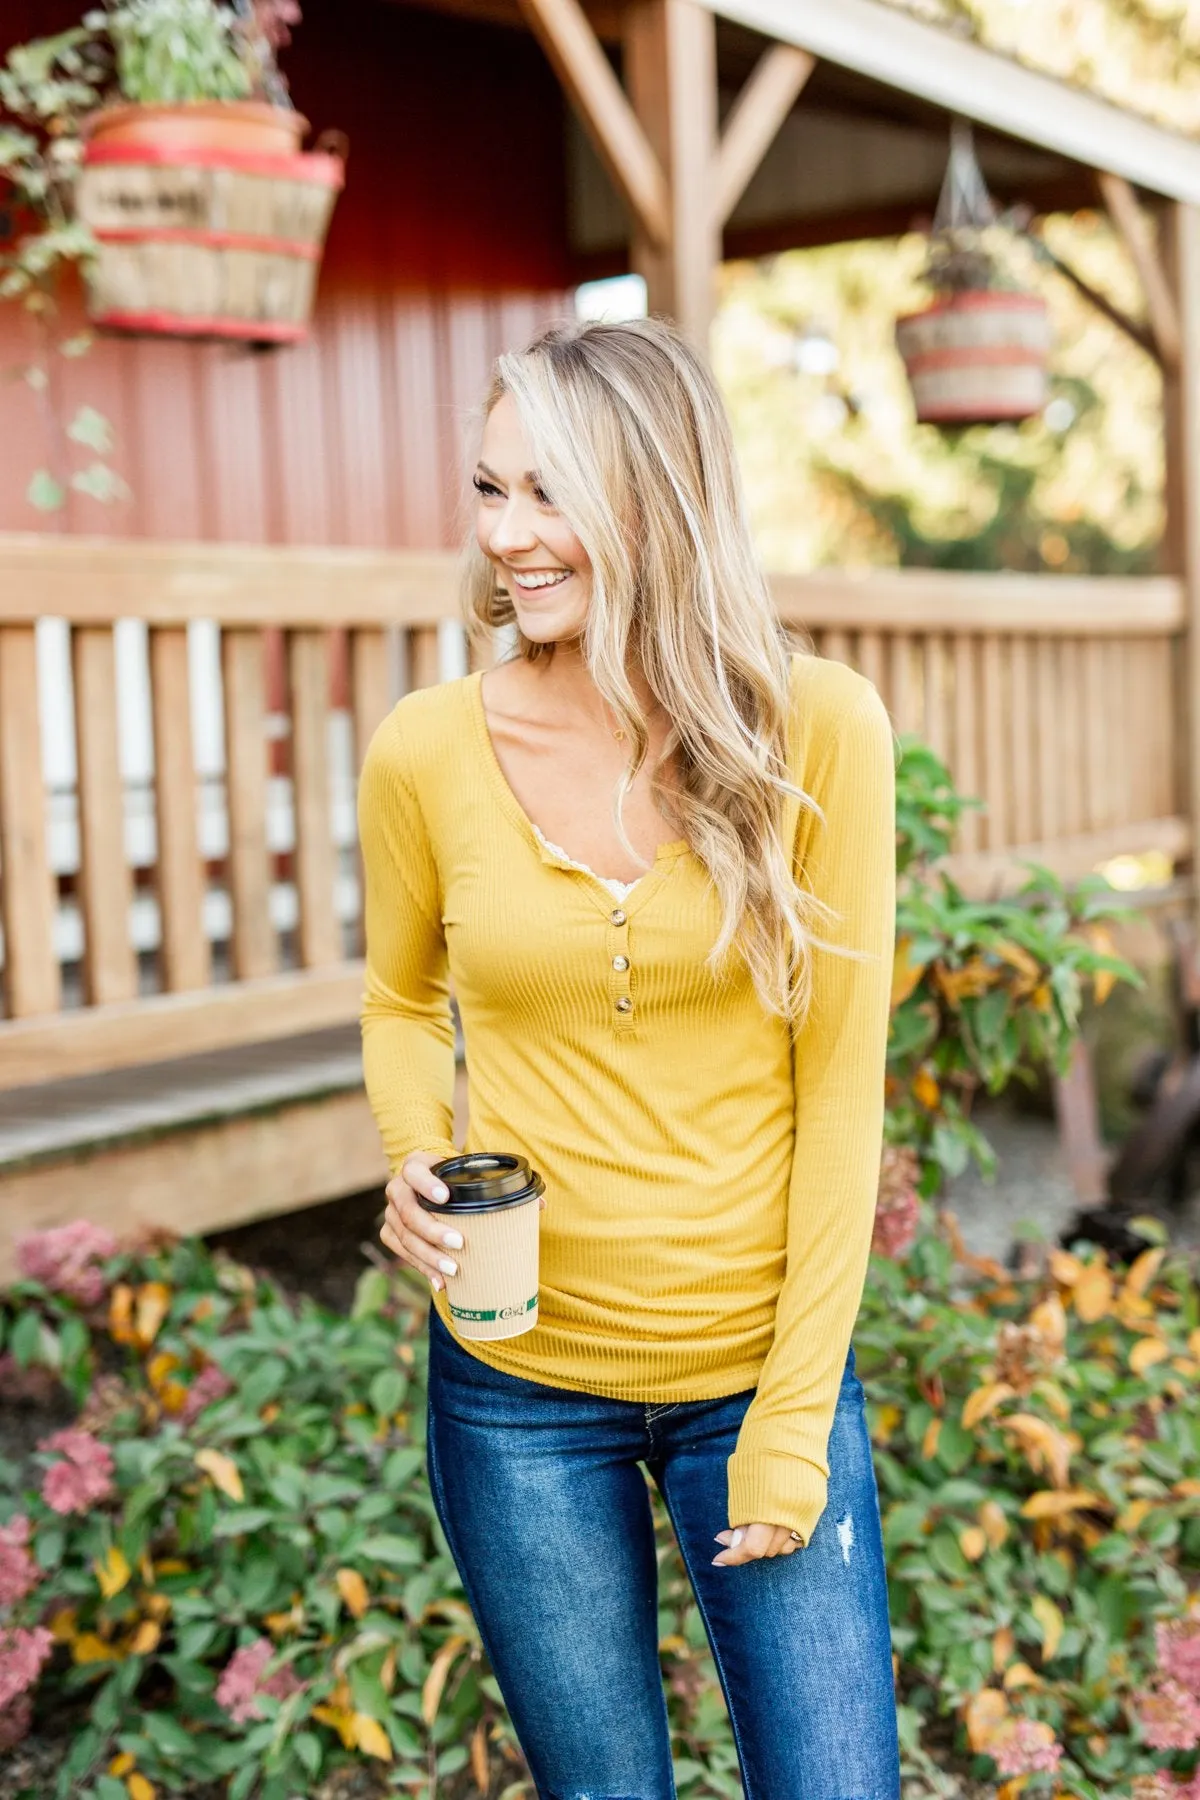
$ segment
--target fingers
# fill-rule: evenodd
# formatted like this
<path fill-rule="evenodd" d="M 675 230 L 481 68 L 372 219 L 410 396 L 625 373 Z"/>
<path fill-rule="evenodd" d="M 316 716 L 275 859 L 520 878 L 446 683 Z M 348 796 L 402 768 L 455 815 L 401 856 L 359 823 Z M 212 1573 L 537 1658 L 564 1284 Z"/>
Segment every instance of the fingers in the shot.
<path fill-rule="evenodd" d="M 755 1523 L 744 1527 L 723 1530 L 715 1535 L 715 1539 L 727 1547 L 712 1560 L 715 1566 L 737 1566 L 752 1561 L 790 1555 L 804 1546 L 791 1536 L 787 1527 Z"/>
<path fill-rule="evenodd" d="M 386 1189 L 387 1206 L 379 1237 L 385 1246 L 428 1278 L 435 1289 L 443 1288 L 445 1277 L 457 1274 L 457 1263 L 450 1252 L 463 1248 L 462 1233 L 443 1218 L 439 1218 L 418 1203 L 418 1194 L 441 1204 L 448 1196 L 448 1191 L 422 1160 L 411 1156 L 405 1163 L 400 1174 L 389 1182 Z"/>

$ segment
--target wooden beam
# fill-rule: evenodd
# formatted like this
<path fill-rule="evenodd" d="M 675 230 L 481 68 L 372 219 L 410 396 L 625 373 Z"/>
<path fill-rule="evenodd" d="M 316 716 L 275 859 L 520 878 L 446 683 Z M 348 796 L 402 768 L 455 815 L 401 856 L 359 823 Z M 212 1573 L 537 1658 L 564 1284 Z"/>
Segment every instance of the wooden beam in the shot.
<path fill-rule="evenodd" d="M 627 8 L 624 51 L 626 77 L 633 106 L 667 177 L 671 227 L 664 245 L 654 244 L 644 232 L 634 233 L 632 267 L 646 278 L 650 312 L 669 315 L 700 347 L 706 346 L 715 298 L 715 276 L 720 257 L 720 232 L 713 201 L 717 128 L 715 16 L 695 0 L 636 0 Z"/>
<path fill-rule="evenodd" d="M 998 53 L 907 14 L 884 0 L 717 0 L 704 0 L 720 15 L 920 99 L 1096 169 L 1105 168 L 1154 193 L 1200 205 L 1200 143 Z"/>
<path fill-rule="evenodd" d="M 955 852 L 938 863 L 970 899 L 1014 892 L 1029 879 L 1029 862 L 1044 865 L 1066 883 L 1078 882 L 1100 864 L 1120 855 L 1137 855 L 1155 850 L 1175 859 L 1190 852 L 1193 839 L 1187 820 L 1173 816 L 1064 837 L 1052 841 L 1008 846 L 994 851 Z"/>
<path fill-rule="evenodd" d="M 879 569 L 861 573 L 826 569 L 805 575 L 774 575 L 769 583 L 782 620 L 813 630 L 840 629 L 891 633 L 939 631 L 973 635 L 1026 633 L 1035 636 L 1084 638 L 1124 636 L 1163 637 L 1179 631 L 1185 618 L 1181 581 L 1172 577 L 1096 577 Z"/>
<path fill-rule="evenodd" d="M 724 226 L 816 66 L 816 60 L 805 51 L 789 44 L 775 43 L 764 53 L 736 98 L 725 123 L 716 154 L 714 207 L 718 224 Z"/>
<path fill-rule="evenodd" d="M 1131 185 L 1123 177 L 1102 171 L 1097 174 L 1097 182 L 1106 208 L 1133 261 L 1141 283 L 1147 314 L 1161 363 L 1167 368 L 1175 368 L 1179 362 L 1182 341 L 1179 314 L 1166 269 L 1159 254 L 1151 222 L 1139 204 Z"/>
<path fill-rule="evenodd" d="M 670 235 L 670 206 L 665 173 L 578 0 L 521 0 L 522 11 L 579 115 L 601 159 L 629 207 L 638 228 L 657 247 L 665 247 Z"/>
<path fill-rule="evenodd" d="M 1177 204 L 1168 208 L 1163 241 L 1164 257 L 1181 326 L 1180 356 L 1176 366 L 1166 371 L 1164 381 L 1166 527 L 1163 540 L 1164 565 L 1181 578 L 1183 588 L 1182 653 L 1178 658 L 1181 716 L 1179 777 L 1188 810 L 1193 856 L 1200 841 L 1200 206 Z M 1196 919 L 1200 924 L 1200 883 L 1196 883 Z"/>

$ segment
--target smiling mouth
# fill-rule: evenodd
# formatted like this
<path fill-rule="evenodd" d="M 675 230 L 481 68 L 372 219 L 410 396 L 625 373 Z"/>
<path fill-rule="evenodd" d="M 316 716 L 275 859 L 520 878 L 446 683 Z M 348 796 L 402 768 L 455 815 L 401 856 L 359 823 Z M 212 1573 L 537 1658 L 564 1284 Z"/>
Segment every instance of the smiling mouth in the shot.
<path fill-rule="evenodd" d="M 528 593 L 558 587 L 571 577 L 573 571 L 566 569 L 551 571 L 533 571 L 519 572 L 510 568 L 508 572 L 511 581 L 522 591 Z"/>

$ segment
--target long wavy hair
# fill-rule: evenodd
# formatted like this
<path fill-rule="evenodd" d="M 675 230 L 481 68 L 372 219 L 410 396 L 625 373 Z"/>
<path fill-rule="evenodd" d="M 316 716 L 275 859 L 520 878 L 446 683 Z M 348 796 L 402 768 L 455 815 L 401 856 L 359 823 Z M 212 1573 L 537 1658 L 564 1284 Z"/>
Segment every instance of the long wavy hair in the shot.
<path fill-rule="evenodd" d="M 592 594 L 580 647 L 596 687 L 627 734 L 631 757 L 612 795 L 615 830 L 632 859 L 642 861 L 623 830 L 622 804 L 649 751 L 649 733 L 627 670 L 637 667 L 671 724 L 651 781 L 657 800 L 711 876 L 723 912 L 720 933 L 706 962 L 716 976 L 731 948 L 741 955 L 766 1010 L 798 1024 L 810 1003 L 814 925 L 828 910 L 796 880 L 784 826 L 787 797 L 818 811 L 787 774 L 785 733 L 789 708 L 789 648 L 752 545 L 728 418 L 713 376 L 687 340 L 668 323 L 654 318 L 621 323 L 586 323 L 548 328 L 523 351 L 498 357 L 479 423 L 505 393 L 512 396 L 533 449 L 540 482 L 582 543 L 592 563 Z M 472 629 L 514 625 L 515 609 L 471 533 L 465 545 L 465 610 Z M 518 630 L 518 654 L 533 663 L 554 649 L 527 639 Z M 673 756 L 676 779 L 664 782 L 661 768 Z"/>

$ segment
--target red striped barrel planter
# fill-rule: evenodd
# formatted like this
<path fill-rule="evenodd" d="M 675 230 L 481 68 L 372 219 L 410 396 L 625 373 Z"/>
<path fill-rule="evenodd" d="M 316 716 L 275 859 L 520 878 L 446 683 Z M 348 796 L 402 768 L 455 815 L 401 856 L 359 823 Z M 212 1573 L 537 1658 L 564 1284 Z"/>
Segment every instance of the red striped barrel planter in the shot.
<path fill-rule="evenodd" d="M 90 120 L 76 192 L 76 210 L 99 247 L 88 274 L 88 315 L 99 328 L 143 334 L 235 339 L 263 343 L 296 342 L 306 334 L 329 219 L 345 177 L 343 156 L 323 150 L 300 150 L 308 122 L 295 112 L 252 102 L 201 102 L 175 106 L 119 106 L 102 110 Z"/>
<path fill-rule="evenodd" d="M 1040 412 L 1047 401 L 1047 367 L 1051 338 L 1046 304 L 1038 295 L 1000 290 L 958 292 L 896 322 L 896 337 L 915 402 L 918 421 L 946 425 L 1017 421 Z"/>

